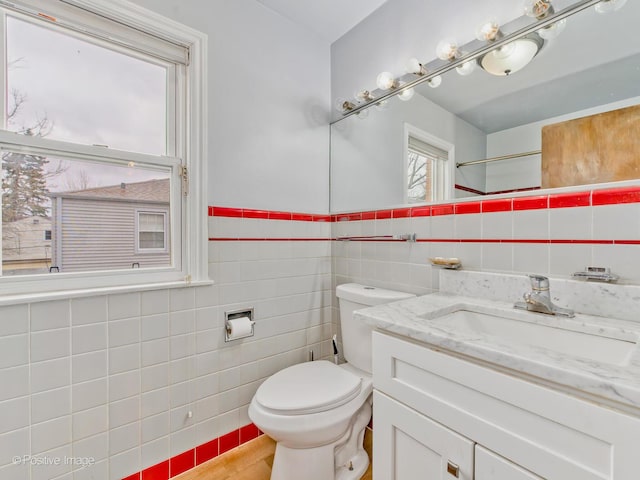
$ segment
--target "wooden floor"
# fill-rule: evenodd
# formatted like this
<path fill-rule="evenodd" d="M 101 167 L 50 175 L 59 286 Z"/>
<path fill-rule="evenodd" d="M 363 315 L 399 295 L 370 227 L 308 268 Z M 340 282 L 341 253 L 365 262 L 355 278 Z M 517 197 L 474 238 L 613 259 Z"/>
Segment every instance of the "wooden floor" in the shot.
<path fill-rule="evenodd" d="M 244 444 L 239 447 L 209 461 L 175 478 L 179 480 L 269 480 L 275 451 L 275 442 L 266 435 L 262 435 L 256 439 Z M 365 447 L 371 459 L 372 445 L 372 432 L 367 428 L 365 436 Z M 372 480 L 372 469 L 371 464 L 361 480 Z"/>

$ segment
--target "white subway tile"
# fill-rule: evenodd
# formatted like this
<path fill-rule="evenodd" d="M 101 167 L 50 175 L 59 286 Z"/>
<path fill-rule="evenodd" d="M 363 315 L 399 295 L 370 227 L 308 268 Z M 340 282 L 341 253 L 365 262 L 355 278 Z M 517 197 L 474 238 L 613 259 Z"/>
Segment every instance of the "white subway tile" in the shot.
<path fill-rule="evenodd" d="M 11 305 L 9 306 L 0 306 L 0 337 L 19 334 L 28 332 L 29 324 L 29 305 Z"/>
<path fill-rule="evenodd" d="M 108 405 L 103 405 L 101 406 L 73 414 L 73 437 L 74 441 L 93 436 L 107 431 L 109 426 L 108 423 Z"/>
<path fill-rule="evenodd" d="M 189 418 L 188 413 L 190 411 L 192 411 L 192 406 L 185 405 L 172 409 L 170 412 L 170 431 L 173 433 L 178 431 L 189 427 L 194 424 L 193 418 Z M 192 447 L 188 447 L 176 453 L 180 453 Z M 173 442 L 173 435 L 172 440 Z"/>
<path fill-rule="evenodd" d="M 168 410 L 156 415 L 154 415 L 143 419 L 141 423 L 141 440 L 143 444 L 169 435 L 170 431 L 170 418 Z"/>
<path fill-rule="evenodd" d="M 71 440 L 71 416 L 64 416 L 45 422 L 35 424 L 31 426 L 31 449 L 34 456 L 58 447 L 70 446 Z"/>
<path fill-rule="evenodd" d="M 111 375 L 139 369 L 141 362 L 141 353 L 139 344 L 134 344 L 121 347 L 111 348 L 109 354 L 109 371 Z"/>
<path fill-rule="evenodd" d="M 109 451 L 112 456 L 127 450 L 140 446 L 140 422 L 136 422 L 124 426 L 109 430 Z"/>
<path fill-rule="evenodd" d="M 64 475 L 69 473 L 72 469 L 71 463 L 64 462 L 64 457 L 68 458 L 72 456 L 72 452 L 71 445 L 65 445 L 49 451 L 38 454 L 39 457 L 46 457 L 50 461 L 54 459 L 60 459 L 59 465 L 43 464 L 31 465 L 31 480 L 49 480 L 51 479 L 70 480 L 69 475 Z"/>
<path fill-rule="evenodd" d="M 88 467 L 79 469 L 73 472 L 73 480 L 86 480 L 109 479 L 109 464 L 108 459 L 100 461 L 96 461 L 96 463 Z M 85 456 L 81 456 L 81 458 L 88 458 L 86 455 Z"/>
<path fill-rule="evenodd" d="M 64 328 L 62 329 L 32 333 L 30 337 L 30 354 L 31 362 L 36 362 L 64 357 L 70 354 L 70 328 Z"/>
<path fill-rule="evenodd" d="M 195 394 L 197 399 L 201 399 L 218 393 L 222 390 L 220 387 L 220 378 L 223 376 L 224 372 L 220 372 L 199 377 L 195 385 L 196 392 Z"/>
<path fill-rule="evenodd" d="M 218 328 L 222 327 L 222 325 L 219 320 L 220 320 L 219 311 L 218 307 L 206 307 L 204 308 L 200 308 L 196 310 L 196 331 L 198 332 L 214 328 Z"/>
<path fill-rule="evenodd" d="M 512 244 L 504 243 L 484 243 L 482 246 L 482 269 L 492 271 L 513 271 L 513 251 Z"/>
<path fill-rule="evenodd" d="M 431 237 L 438 239 L 449 239 L 455 237 L 455 220 L 454 215 L 438 215 L 440 216 L 431 217 Z"/>
<path fill-rule="evenodd" d="M 51 389 L 58 388 L 69 385 L 71 378 L 71 362 L 69 357 L 59 359 L 31 364 L 31 392 L 35 393 Z"/>
<path fill-rule="evenodd" d="M 574 207 L 572 208 L 554 208 L 549 210 L 550 239 L 592 239 L 592 209 L 589 207 Z"/>
<path fill-rule="evenodd" d="M 170 313 L 169 323 L 170 327 L 170 335 L 177 335 L 195 332 L 195 319 L 196 317 L 195 310 L 191 309 L 192 310 L 184 310 Z"/>
<path fill-rule="evenodd" d="M 12 463 L 8 465 L 0 468 L 0 478 L 6 479 L 17 480 L 31 480 L 30 466 L 28 463 L 14 464 Z"/>
<path fill-rule="evenodd" d="M 545 275 L 549 274 L 549 245 L 545 244 L 515 244 L 513 247 L 514 262 L 513 267 L 513 272 L 534 273 Z"/>
<path fill-rule="evenodd" d="M 70 326 L 70 302 L 67 300 L 58 300 L 60 301 L 39 302 L 31 305 L 31 331 L 47 330 L 68 327 Z"/>
<path fill-rule="evenodd" d="M 144 469 L 162 462 L 171 457 L 170 456 L 169 441 L 169 436 L 167 436 L 151 441 L 147 443 L 143 443 L 141 447 L 142 465 L 142 469 Z M 143 432 L 143 439 L 144 437 L 144 430 Z"/>
<path fill-rule="evenodd" d="M 140 417 L 140 396 L 134 396 L 123 400 L 110 402 L 109 405 L 109 427 L 113 429 L 123 425 L 137 421 Z"/>
<path fill-rule="evenodd" d="M 0 385 L 2 386 L 0 389 L 0 401 L 2 401 L 30 394 L 29 393 L 29 369 L 28 365 L 24 365 L 24 366 L 0 369 Z"/>
<path fill-rule="evenodd" d="M 29 454 L 30 450 L 30 433 L 29 428 L 24 428 L 19 430 L 14 430 L 0 435 L 0 468 L 6 465 L 13 464 L 12 459 L 17 456 L 22 457 Z M 13 478 L 11 477 L 4 477 L 0 476 L 0 478 Z"/>
<path fill-rule="evenodd" d="M 107 349 L 103 350 L 79 355 L 73 355 L 71 359 L 72 373 L 72 383 L 78 383 L 103 377 L 105 377 L 108 373 L 108 359 Z"/>
<path fill-rule="evenodd" d="M 627 204 L 596 206 L 591 209 L 593 214 L 593 239 L 618 240 L 636 240 L 640 239 L 640 204 L 634 203 L 632 204 Z"/>
<path fill-rule="evenodd" d="M 196 434 L 196 429 L 191 420 L 189 427 L 188 425 L 182 430 L 172 433 L 170 439 L 170 452 L 172 456 L 177 455 L 193 448 L 196 446 L 195 440 Z"/>
<path fill-rule="evenodd" d="M 111 402 L 140 394 L 140 371 L 137 370 L 132 371 L 116 375 L 111 375 L 109 378 L 109 401 Z"/>
<path fill-rule="evenodd" d="M 102 378 L 100 379 L 73 385 L 72 389 L 73 397 L 73 413 L 108 404 L 108 378 Z"/>
<path fill-rule="evenodd" d="M 455 245 L 454 257 L 459 258 L 463 266 L 463 268 L 470 269 L 480 270 L 482 266 L 482 243 L 471 243 L 463 242 Z M 432 267 L 432 271 L 437 273 L 440 269 L 437 267 Z M 431 287 L 434 287 L 433 282 Z"/>
<path fill-rule="evenodd" d="M 31 423 L 38 423 L 71 414 L 71 390 L 68 386 L 60 389 L 51 390 L 41 393 L 31 395 Z"/>
<path fill-rule="evenodd" d="M 109 322 L 108 330 L 109 340 L 109 347 L 115 347 L 127 345 L 139 342 L 140 340 L 141 322 L 140 318 L 131 318 L 133 319 L 118 320 Z"/>
<path fill-rule="evenodd" d="M 481 238 L 482 232 L 482 214 L 461 214 L 459 215 L 454 215 L 455 231 L 455 237 L 465 239 L 477 239 Z"/>
<path fill-rule="evenodd" d="M 518 239 L 549 239 L 549 210 L 545 209 L 539 209 L 541 210 L 515 211 L 513 214 L 513 238 Z"/>
<path fill-rule="evenodd" d="M 26 396 L 0 402 L 0 412 L 3 412 L 0 416 L 0 433 L 4 433 L 26 427 L 29 425 L 29 410 L 30 400 L 28 396 Z"/>
<path fill-rule="evenodd" d="M 184 358 L 171 361 L 169 364 L 169 373 L 170 383 L 173 384 L 180 383 L 186 381 L 193 376 L 193 373 L 195 369 L 195 358 L 192 356 Z"/>
<path fill-rule="evenodd" d="M 0 368 L 5 368 L 27 364 L 29 355 L 28 335 L 24 334 L 19 335 L 15 335 L 0 338 L 0 351 L 2 354 L 0 357 Z"/>
<path fill-rule="evenodd" d="M 143 393 L 146 392 L 167 386 L 169 381 L 169 363 L 163 363 L 143 368 L 141 371 L 141 389 Z"/>
<path fill-rule="evenodd" d="M 193 309 L 195 308 L 195 292 L 193 288 L 177 288 L 169 290 L 169 300 L 170 312 L 174 312 L 182 310 Z"/>
<path fill-rule="evenodd" d="M 110 479 L 119 479 L 127 477 L 134 473 L 141 471 L 140 448 L 135 448 L 119 454 L 110 456 L 109 463 Z"/>
<path fill-rule="evenodd" d="M 222 394 L 218 394 L 195 401 L 195 406 L 194 415 L 196 422 L 200 422 L 205 421 L 211 419 L 215 417 L 221 412 L 220 407 L 220 403 Z M 215 437 L 211 437 L 210 439 Z"/>
<path fill-rule="evenodd" d="M 511 239 L 513 236 L 513 213 L 509 211 L 510 212 L 496 212 L 484 213 L 481 215 L 482 221 L 482 239 Z"/>
<path fill-rule="evenodd" d="M 99 323 L 80 326 L 75 326 L 71 328 L 72 340 L 72 351 L 74 355 L 77 354 L 84 353 L 106 349 L 108 345 L 108 332 L 106 323 Z"/>
<path fill-rule="evenodd" d="M 156 340 L 142 342 L 141 347 L 141 360 L 143 368 L 144 367 L 169 361 L 169 338 L 163 338 Z"/>
<path fill-rule="evenodd" d="M 550 260 L 549 262 L 550 274 L 569 276 L 575 272 L 584 270 L 585 266 L 592 266 L 592 245 L 570 244 L 555 244 L 550 246 L 549 250 Z"/>
<path fill-rule="evenodd" d="M 154 315 L 141 317 L 141 340 L 144 341 L 159 339 L 168 337 L 169 331 L 169 317 L 168 313 Z"/>
<path fill-rule="evenodd" d="M 108 432 L 103 432 L 96 435 L 79 440 L 73 441 L 73 456 L 83 458 L 93 458 L 97 462 L 108 458 L 109 452 L 109 437 Z M 85 468 L 91 471 L 94 467 Z"/>
<path fill-rule="evenodd" d="M 97 297 L 75 298 L 70 300 L 72 325 L 81 325 L 104 322 L 107 320 L 107 296 L 99 296 Z"/>
<path fill-rule="evenodd" d="M 609 267 L 612 273 L 619 275 L 623 281 L 634 283 L 640 283 L 640 245 L 593 245 L 592 251 L 593 257 L 591 264 L 585 264 L 576 271 L 581 271 L 585 267 L 590 266 L 605 267 Z"/>
<path fill-rule="evenodd" d="M 145 393 L 141 395 L 141 416 L 143 418 L 158 414 L 169 409 L 169 388 L 162 388 L 160 389 Z"/>
<path fill-rule="evenodd" d="M 172 336 L 170 339 L 170 356 L 171 360 L 174 360 L 186 357 L 195 353 L 195 343 L 196 336 L 194 332 L 189 334 Z"/>
<path fill-rule="evenodd" d="M 169 311 L 169 290 L 153 290 L 140 293 L 141 309 L 141 315 L 145 316 L 166 313 Z"/>
<path fill-rule="evenodd" d="M 108 295 L 108 320 L 115 320 L 140 316 L 141 306 L 141 294 L 136 292 L 132 293 Z"/>

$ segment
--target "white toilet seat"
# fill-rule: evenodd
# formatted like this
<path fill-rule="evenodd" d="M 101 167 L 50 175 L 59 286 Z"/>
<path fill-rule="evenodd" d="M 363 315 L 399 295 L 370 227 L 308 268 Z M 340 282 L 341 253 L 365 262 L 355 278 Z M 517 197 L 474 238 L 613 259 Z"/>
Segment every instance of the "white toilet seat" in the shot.
<path fill-rule="evenodd" d="M 360 392 L 362 388 L 362 378 L 347 370 L 325 360 L 301 363 L 282 370 L 268 378 L 258 389 L 255 396 L 255 401 L 264 409 L 278 415 L 303 415 L 323 412 L 334 409 L 354 399 Z"/>

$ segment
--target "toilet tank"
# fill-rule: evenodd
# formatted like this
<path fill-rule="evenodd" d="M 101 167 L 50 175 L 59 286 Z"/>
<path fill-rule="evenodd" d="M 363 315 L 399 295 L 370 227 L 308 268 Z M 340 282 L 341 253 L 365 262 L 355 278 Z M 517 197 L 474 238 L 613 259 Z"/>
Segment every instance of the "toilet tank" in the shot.
<path fill-rule="evenodd" d="M 413 294 L 357 284 L 350 283 L 341 285 L 336 288 L 336 293 L 339 303 L 341 333 L 344 358 L 353 366 L 370 374 L 372 370 L 371 335 L 373 327 L 355 319 L 353 312 L 360 309 L 413 297 Z"/>

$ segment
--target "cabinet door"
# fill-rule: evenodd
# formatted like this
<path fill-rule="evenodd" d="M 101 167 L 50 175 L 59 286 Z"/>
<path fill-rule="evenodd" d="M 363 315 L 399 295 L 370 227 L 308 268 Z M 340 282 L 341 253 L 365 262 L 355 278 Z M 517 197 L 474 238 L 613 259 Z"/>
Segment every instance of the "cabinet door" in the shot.
<path fill-rule="evenodd" d="M 544 480 L 544 479 L 524 469 L 502 457 L 486 449 L 479 445 L 476 445 L 475 452 L 475 480 Z"/>
<path fill-rule="evenodd" d="M 415 411 L 377 391 L 374 391 L 374 437 L 373 472 L 374 480 L 453 480 L 457 478 L 461 480 L 473 480 L 473 468 L 474 443 L 468 439 L 431 420 Z"/>

